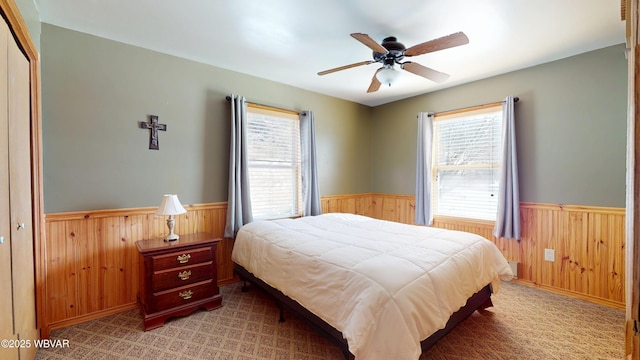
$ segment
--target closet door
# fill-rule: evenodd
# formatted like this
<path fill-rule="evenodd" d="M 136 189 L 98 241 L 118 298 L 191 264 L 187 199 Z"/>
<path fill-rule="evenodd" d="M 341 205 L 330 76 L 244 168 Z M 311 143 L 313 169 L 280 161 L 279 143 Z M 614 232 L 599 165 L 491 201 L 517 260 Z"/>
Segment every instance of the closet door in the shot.
<path fill-rule="evenodd" d="M 9 204 L 9 161 L 8 154 L 9 146 L 8 142 L 9 134 L 7 98 L 7 86 L 0 86 L 0 290 L 0 332 L 0 339 L 16 340 L 13 317 L 13 299 L 11 265 L 11 234 Z M 9 31 L 5 22 L 0 20 L 0 84 L 7 84 L 7 44 Z M 0 346 L 0 359 L 10 359 L 17 358 L 17 350 Z"/>
<path fill-rule="evenodd" d="M 12 36 L 8 36 L 8 80 L 7 87 L 9 134 L 9 189 L 11 228 L 11 238 L 13 289 L 13 303 L 15 330 L 19 339 L 31 342 L 31 347 L 20 348 L 20 359 L 32 359 L 35 355 L 36 349 L 33 345 L 33 340 L 39 338 L 36 321 L 34 250 L 33 217 L 31 163 L 31 145 L 30 126 L 31 122 L 30 107 L 30 73 L 29 62 L 20 49 Z"/>

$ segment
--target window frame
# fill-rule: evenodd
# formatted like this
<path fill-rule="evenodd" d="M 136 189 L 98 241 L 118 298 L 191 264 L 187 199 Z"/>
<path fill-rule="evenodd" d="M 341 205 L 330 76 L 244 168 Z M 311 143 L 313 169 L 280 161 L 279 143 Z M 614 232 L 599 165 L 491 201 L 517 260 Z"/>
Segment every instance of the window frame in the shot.
<path fill-rule="evenodd" d="M 435 113 L 433 119 L 432 163 L 431 176 L 431 205 L 434 220 L 437 219 L 452 218 L 480 223 L 494 224 L 497 216 L 497 196 L 496 199 L 496 210 L 491 219 L 481 217 L 467 216 L 471 214 L 459 214 L 453 215 L 442 212 L 437 212 L 439 199 L 438 194 L 438 173 L 443 169 L 494 169 L 498 171 L 502 166 L 500 157 L 502 153 L 498 149 L 498 156 L 493 163 L 480 165 L 458 165 L 454 166 L 450 165 L 438 165 L 438 158 L 440 147 L 438 132 L 438 123 L 445 121 L 464 121 L 464 118 L 486 114 L 497 113 L 502 114 L 502 102 L 482 105 L 443 112 Z M 502 147 L 502 117 L 500 116 L 497 126 L 499 135 L 496 140 L 497 146 Z"/>
<path fill-rule="evenodd" d="M 302 216 L 303 205 L 302 192 L 302 174 L 301 157 L 300 122 L 299 113 L 294 111 L 281 109 L 252 103 L 247 103 L 247 167 L 252 205 L 252 213 L 254 220 L 270 220 L 282 218 L 290 218 Z M 292 121 L 296 123 L 295 128 L 292 134 L 295 134 L 289 140 L 294 151 L 291 154 L 291 161 L 287 164 L 269 165 L 252 163 L 250 151 L 251 146 L 249 142 L 251 141 L 251 136 L 249 136 L 250 124 L 253 115 L 262 115 L 270 117 L 278 118 L 283 121 Z M 272 167 L 281 169 L 286 168 L 291 170 L 293 178 L 292 183 L 296 189 L 291 189 L 291 200 L 290 207 L 292 212 L 284 214 L 280 213 L 262 214 L 256 214 L 254 205 L 255 201 L 254 190 L 251 185 L 251 168 L 263 168 L 268 167 Z"/>

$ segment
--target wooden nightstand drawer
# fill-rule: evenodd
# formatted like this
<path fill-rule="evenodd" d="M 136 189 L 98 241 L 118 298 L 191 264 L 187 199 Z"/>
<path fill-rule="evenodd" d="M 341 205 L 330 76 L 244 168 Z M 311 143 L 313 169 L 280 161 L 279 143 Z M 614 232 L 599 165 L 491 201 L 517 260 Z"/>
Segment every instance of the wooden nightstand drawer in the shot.
<path fill-rule="evenodd" d="M 213 261 L 213 256 L 211 247 L 205 247 L 184 251 L 174 252 L 166 254 L 153 256 L 152 259 L 153 267 L 154 271 L 169 269 L 181 266 L 200 263 L 204 262 Z"/>
<path fill-rule="evenodd" d="M 153 283 L 152 287 L 154 293 L 160 291 L 187 285 L 212 278 L 213 266 L 215 266 L 214 262 L 209 261 L 203 263 L 187 266 L 154 272 L 152 282 Z"/>
<path fill-rule="evenodd" d="M 212 280 L 206 280 L 189 286 L 185 286 L 161 292 L 154 293 L 154 302 L 156 306 L 156 311 L 160 311 L 171 308 L 190 303 L 204 298 L 211 297 L 216 293 L 213 285 Z"/>

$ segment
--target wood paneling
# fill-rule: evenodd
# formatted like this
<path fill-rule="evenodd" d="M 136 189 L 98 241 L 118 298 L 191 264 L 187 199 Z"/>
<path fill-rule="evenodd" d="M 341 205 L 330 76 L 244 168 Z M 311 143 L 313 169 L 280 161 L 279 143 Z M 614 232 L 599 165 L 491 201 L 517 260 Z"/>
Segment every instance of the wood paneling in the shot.
<path fill-rule="evenodd" d="M 558 289 L 613 306 L 624 308 L 625 298 L 624 292 L 625 236 L 625 210 L 620 208 L 549 205 L 522 203 L 521 207 L 522 237 L 520 244 L 520 265 L 521 279 L 548 289 Z M 555 250 L 555 262 L 544 261 L 544 252 L 546 248 Z"/>
<path fill-rule="evenodd" d="M 354 194 L 352 195 L 326 196 L 321 198 L 321 207 L 323 213 L 331 213 L 338 212 L 365 215 L 372 213 L 372 203 L 371 194 Z"/>
<path fill-rule="evenodd" d="M 49 328 L 56 328 L 135 308 L 138 288 L 138 259 L 135 240 L 161 236 L 167 232 L 166 218 L 154 214 L 156 208 L 137 208 L 70 213 L 48 214 L 46 218 L 46 320 Z M 476 233 L 493 241 L 508 260 L 519 262 L 519 282 L 614 307 L 624 307 L 624 209 L 521 203 L 522 239 L 518 241 L 492 237 L 493 222 L 452 218 L 435 218 L 433 226 Z M 323 197 L 321 201 L 323 213 L 336 212 L 354 213 L 397 222 L 413 224 L 415 216 L 415 201 L 414 196 L 377 194 L 368 193 Z M 222 238 L 226 214 L 226 203 L 185 206 L 188 214 L 176 216 L 176 234 L 211 232 Z M 231 255 L 233 239 L 223 239 L 218 248 L 218 277 L 220 285 L 234 281 Z M 544 262 L 544 248 L 555 249 L 556 262 Z"/>

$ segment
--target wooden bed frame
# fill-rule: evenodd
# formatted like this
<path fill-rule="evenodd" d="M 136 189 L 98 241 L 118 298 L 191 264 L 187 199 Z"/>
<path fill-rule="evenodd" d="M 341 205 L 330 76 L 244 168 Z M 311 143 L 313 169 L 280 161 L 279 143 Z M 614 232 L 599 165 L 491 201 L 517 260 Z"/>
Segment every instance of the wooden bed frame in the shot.
<path fill-rule="evenodd" d="M 245 284 L 242 289 L 243 293 L 249 290 L 246 286 L 247 281 L 256 286 L 262 289 L 275 298 L 281 310 L 280 321 L 284 321 L 283 312 L 283 307 L 287 308 L 299 317 L 317 331 L 335 342 L 341 349 L 346 359 L 354 360 L 354 355 L 349 352 L 347 341 L 343 338 L 342 333 L 337 330 L 320 318 L 305 308 L 297 302 L 284 295 L 281 291 L 272 287 L 261 280 L 240 265 L 234 263 L 234 271 Z M 465 306 L 461 308 L 452 315 L 444 328 L 439 330 L 421 342 L 422 351 L 424 351 L 432 346 L 460 323 L 477 310 L 482 310 L 492 306 L 490 285 L 489 284 L 469 298 Z"/>

